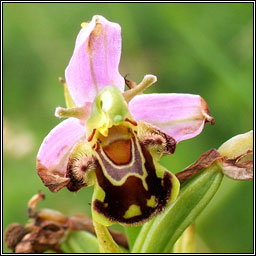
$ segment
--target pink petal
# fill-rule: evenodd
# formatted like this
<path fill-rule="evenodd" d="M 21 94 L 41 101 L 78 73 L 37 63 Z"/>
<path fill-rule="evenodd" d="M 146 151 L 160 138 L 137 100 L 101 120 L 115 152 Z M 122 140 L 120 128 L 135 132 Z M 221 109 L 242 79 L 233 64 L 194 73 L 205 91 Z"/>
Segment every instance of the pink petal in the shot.
<path fill-rule="evenodd" d="M 37 160 L 40 165 L 47 169 L 48 172 L 57 173 L 63 176 L 65 175 L 67 163 L 69 157 L 69 153 L 74 144 L 85 135 L 85 125 L 81 123 L 78 119 L 74 118 L 69 118 L 59 124 L 54 128 L 51 131 L 45 138 L 40 148 L 37 156 Z"/>
<path fill-rule="evenodd" d="M 93 17 L 92 21 L 87 25 L 81 29 L 76 40 L 75 48 L 71 59 L 65 73 L 67 83 L 70 94 L 73 100 L 77 106 L 81 106 L 86 102 L 93 102 L 95 97 L 101 89 L 108 85 L 116 85 L 122 92 L 124 89 L 124 79 L 120 74 L 118 69 L 121 53 L 121 27 L 116 23 L 110 22 L 103 17 L 98 15 Z"/>
<path fill-rule="evenodd" d="M 145 94 L 135 96 L 129 103 L 129 110 L 136 121 L 143 121 L 155 126 L 173 138 L 178 142 L 184 140 L 194 137 L 201 133 L 204 126 L 205 121 L 210 121 L 212 124 L 214 120 L 209 114 L 208 107 L 205 101 L 199 95 L 183 94 Z"/>

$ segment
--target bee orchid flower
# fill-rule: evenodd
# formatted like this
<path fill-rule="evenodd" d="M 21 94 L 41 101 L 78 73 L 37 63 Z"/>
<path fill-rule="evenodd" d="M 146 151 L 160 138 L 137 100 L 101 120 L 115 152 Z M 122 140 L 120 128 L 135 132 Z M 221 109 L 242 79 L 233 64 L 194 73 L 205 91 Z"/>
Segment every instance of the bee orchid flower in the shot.
<path fill-rule="evenodd" d="M 107 226 L 116 223 L 131 225 L 141 224 L 162 211 L 168 203 L 174 201 L 179 192 L 179 181 L 174 175 L 157 162 L 165 154 L 173 154 L 177 143 L 194 137 L 201 133 L 206 121 L 213 123 L 214 119 L 210 116 L 207 104 L 199 95 L 168 93 L 142 94 L 145 89 L 157 81 L 154 75 L 146 75 L 141 83 L 124 92 L 126 80 L 119 74 L 119 64 L 121 53 L 121 29 L 119 25 L 97 15 L 88 23 L 83 23 L 76 40 L 74 52 L 65 72 L 66 83 L 65 90 L 67 108 L 56 108 L 56 116 L 68 118 L 53 129 L 45 138 L 39 150 L 37 157 L 37 171 L 43 182 L 53 193 L 66 186 L 70 191 L 76 191 L 87 186 L 94 185 L 94 192 L 92 202 L 92 210 L 93 218 L 103 225 Z"/>

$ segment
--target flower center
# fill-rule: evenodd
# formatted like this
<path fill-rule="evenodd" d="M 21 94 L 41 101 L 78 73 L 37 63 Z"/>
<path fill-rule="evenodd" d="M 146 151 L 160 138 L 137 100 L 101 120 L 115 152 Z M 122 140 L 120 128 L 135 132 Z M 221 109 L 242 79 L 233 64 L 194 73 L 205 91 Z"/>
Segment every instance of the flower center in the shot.
<path fill-rule="evenodd" d="M 101 134 L 107 138 L 109 130 L 112 126 L 117 126 L 121 124 L 126 118 L 130 116 L 128 108 L 124 98 L 122 94 L 117 87 L 113 86 L 107 86 L 98 94 L 93 103 L 92 108 L 91 115 L 86 124 L 87 132 L 89 138 L 95 129 Z"/>

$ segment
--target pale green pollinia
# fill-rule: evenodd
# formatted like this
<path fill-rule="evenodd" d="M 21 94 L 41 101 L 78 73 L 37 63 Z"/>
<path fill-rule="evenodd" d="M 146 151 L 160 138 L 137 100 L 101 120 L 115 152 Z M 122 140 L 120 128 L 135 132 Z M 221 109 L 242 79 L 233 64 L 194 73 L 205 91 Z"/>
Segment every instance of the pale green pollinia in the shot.
<path fill-rule="evenodd" d="M 143 226 L 138 236 L 132 249 L 132 253 L 170 253 L 176 241 L 182 234 L 187 227 L 194 222 L 196 218 L 203 210 L 207 205 L 218 189 L 223 177 L 222 171 L 217 164 L 214 164 L 208 168 L 203 170 L 192 178 L 182 184 L 180 193 L 176 200 L 167 207 L 163 213 L 157 216 L 151 221 Z"/>

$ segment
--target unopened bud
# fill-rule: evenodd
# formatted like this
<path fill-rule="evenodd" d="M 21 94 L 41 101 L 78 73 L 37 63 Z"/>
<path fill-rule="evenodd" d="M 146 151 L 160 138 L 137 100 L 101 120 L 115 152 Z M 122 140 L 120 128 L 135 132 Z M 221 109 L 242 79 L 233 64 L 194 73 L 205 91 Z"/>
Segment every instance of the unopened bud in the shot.
<path fill-rule="evenodd" d="M 218 150 L 222 158 L 219 162 L 219 164 L 222 169 L 223 173 L 227 176 L 232 179 L 239 180 L 248 180 L 253 178 L 253 131 L 246 132 L 248 133 L 235 136 L 223 144 Z"/>
<path fill-rule="evenodd" d="M 245 153 L 249 150 L 252 150 L 253 148 L 253 130 L 249 131 L 249 132 L 235 136 L 230 139 L 221 145 L 219 149 L 218 150 L 221 156 L 225 157 L 230 158 L 236 157 Z"/>

